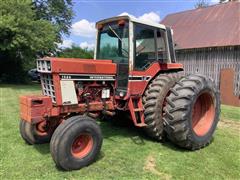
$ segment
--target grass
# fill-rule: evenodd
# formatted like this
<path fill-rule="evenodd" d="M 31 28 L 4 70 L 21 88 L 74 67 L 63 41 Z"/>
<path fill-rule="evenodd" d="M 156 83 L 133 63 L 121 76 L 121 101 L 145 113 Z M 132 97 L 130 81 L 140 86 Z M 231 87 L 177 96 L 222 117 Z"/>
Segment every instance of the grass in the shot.
<path fill-rule="evenodd" d="M 1 161 L 0 166 L 0 179 L 97 179 L 240 179 L 240 136 L 239 132 L 240 122 L 240 113 L 238 108 L 227 106 L 222 106 L 222 112 L 221 116 L 224 121 L 220 123 L 216 132 L 212 144 L 205 148 L 194 152 L 183 150 L 173 145 L 169 142 L 159 143 L 153 141 L 144 136 L 141 130 L 133 127 L 120 127 L 114 126 L 109 122 L 99 122 L 103 132 L 104 138 L 102 149 L 97 161 L 93 164 L 78 171 L 65 172 L 56 168 L 49 151 L 49 144 L 29 146 L 21 139 L 19 132 L 19 113 L 18 96 L 22 94 L 36 94 L 40 93 L 40 89 L 39 85 L 0 85 L 0 135 L 1 139 L 0 157 Z"/>
<path fill-rule="evenodd" d="M 230 120 L 239 121 L 240 121 L 240 107 L 235 107 L 223 105 L 222 104 L 221 109 L 222 107 L 221 118 Z"/>

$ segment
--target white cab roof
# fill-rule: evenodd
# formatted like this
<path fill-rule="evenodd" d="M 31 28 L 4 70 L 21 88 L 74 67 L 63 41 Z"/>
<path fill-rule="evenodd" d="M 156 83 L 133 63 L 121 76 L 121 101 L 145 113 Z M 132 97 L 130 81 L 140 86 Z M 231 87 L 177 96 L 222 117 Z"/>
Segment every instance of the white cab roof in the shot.
<path fill-rule="evenodd" d="M 154 27 L 160 28 L 162 29 L 166 29 L 165 25 L 160 24 L 150 21 L 146 21 L 140 20 L 136 18 L 129 16 L 125 15 L 127 16 L 123 15 L 125 16 L 119 16 L 113 17 L 99 21 L 95 24 L 97 25 L 100 24 L 104 24 L 110 22 L 123 19 L 128 19 L 130 21 L 142 24 L 148 25 Z"/>

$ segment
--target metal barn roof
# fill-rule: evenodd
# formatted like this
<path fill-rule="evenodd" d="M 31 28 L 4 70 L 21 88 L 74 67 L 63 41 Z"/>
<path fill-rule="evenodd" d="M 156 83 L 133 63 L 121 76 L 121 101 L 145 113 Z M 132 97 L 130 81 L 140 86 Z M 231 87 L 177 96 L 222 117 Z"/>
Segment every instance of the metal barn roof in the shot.
<path fill-rule="evenodd" d="M 229 46 L 240 45 L 240 1 L 235 1 L 211 6 L 204 8 L 197 9 L 171 14 L 165 17 L 161 23 L 167 26 L 170 26 L 173 30 L 173 34 L 175 42 L 177 45 L 176 49 L 184 49 L 197 48 L 210 47 Z"/>

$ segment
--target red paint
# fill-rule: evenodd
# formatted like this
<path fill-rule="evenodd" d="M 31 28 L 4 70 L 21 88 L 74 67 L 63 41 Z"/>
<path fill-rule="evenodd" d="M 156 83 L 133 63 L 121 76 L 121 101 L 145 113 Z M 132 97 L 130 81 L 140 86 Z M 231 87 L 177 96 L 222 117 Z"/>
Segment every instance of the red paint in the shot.
<path fill-rule="evenodd" d="M 60 106 L 62 105 L 62 97 L 61 93 L 60 80 L 59 74 L 55 73 L 53 73 L 53 82 L 55 89 L 56 100 L 56 104 Z"/>
<path fill-rule="evenodd" d="M 93 147 L 93 139 L 91 135 L 86 133 L 82 134 L 80 134 L 74 141 L 71 147 L 71 152 L 74 157 L 77 158 L 81 159 L 82 158 L 86 157 L 91 151 Z"/>
<path fill-rule="evenodd" d="M 39 95 L 40 96 L 34 95 L 32 96 L 20 96 L 20 118 L 23 120 L 25 120 L 32 123 L 37 123 L 43 120 L 45 115 L 49 114 L 53 106 L 52 105 L 52 101 L 50 97 Z"/>
<path fill-rule="evenodd" d="M 42 59 L 51 61 L 51 72 L 54 88 L 56 100 L 56 103 L 52 104 L 51 98 L 46 96 L 23 96 L 20 98 L 21 114 L 22 119 L 32 123 L 38 123 L 53 118 L 61 120 L 70 113 L 78 113 L 82 114 L 88 112 L 95 114 L 98 114 L 104 110 L 112 112 L 118 108 L 123 108 L 126 110 L 130 110 L 134 122 L 136 126 L 140 126 L 144 125 L 143 107 L 141 101 L 134 99 L 136 97 L 141 98 L 147 86 L 151 79 L 140 81 L 129 81 L 127 94 L 124 98 L 124 100 L 120 97 L 114 96 L 114 90 L 116 87 L 116 81 L 101 83 L 94 81 L 85 81 L 81 83 L 81 86 L 76 85 L 76 91 L 78 99 L 78 105 L 70 105 L 62 106 L 62 99 L 60 83 L 60 74 L 94 74 L 117 75 L 116 69 L 117 65 L 110 60 L 96 60 L 84 59 L 47 57 Z M 158 74 L 161 72 L 182 70 L 182 65 L 177 63 L 161 64 L 157 61 L 144 71 L 132 71 L 128 74 L 131 76 L 142 76 L 154 78 Z M 101 89 L 106 88 L 111 90 L 110 97 L 103 101 L 101 97 Z M 129 102 L 129 98 L 133 98 L 133 101 L 137 101 L 138 107 L 134 107 L 133 103 Z M 141 122 L 137 122 L 137 118 L 133 114 L 139 113 Z M 39 124 L 39 133 L 43 132 L 43 124 Z M 90 94 L 90 96 L 83 96 L 83 94 Z M 38 102 L 33 105 L 34 101 Z M 137 110 L 142 108 L 142 111 Z"/>
<path fill-rule="evenodd" d="M 223 68 L 225 69 L 221 69 L 220 74 L 220 86 L 221 102 L 224 104 L 233 106 L 240 107 L 240 95 L 238 96 L 237 97 L 234 93 L 234 77 L 236 76 L 233 68 Z"/>
<path fill-rule="evenodd" d="M 161 22 L 161 23 L 173 29 L 173 39 L 175 40 L 178 49 L 190 49 L 194 48 L 215 47 L 232 46 L 240 44 L 240 38 L 239 36 L 240 32 L 239 23 L 239 19 L 240 1 L 232 1 L 232 2 L 216 4 L 205 8 L 199 8 L 191 10 L 184 11 L 180 13 L 171 14 L 165 17 Z"/>
<path fill-rule="evenodd" d="M 179 71 L 183 70 L 183 66 L 182 64 L 174 63 L 162 64 L 158 62 L 154 62 L 149 68 L 144 71 L 132 71 L 128 74 L 134 76 L 151 76 L 152 80 L 159 72 L 174 71 L 172 70 Z M 132 94 L 143 95 L 144 92 L 149 82 L 150 81 L 129 81 L 128 87 L 129 89 L 129 94 Z"/>
<path fill-rule="evenodd" d="M 214 123 L 215 113 L 215 109 L 213 100 L 212 96 L 208 92 L 204 92 L 198 97 L 195 103 L 193 108 L 192 119 L 192 127 L 196 135 L 201 136 L 203 136 L 207 134 L 212 126 L 213 121 Z"/>
<path fill-rule="evenodd" d="M 44 136 L 48 135 L 48 131 L 46 130 L 47 128 L 47 121 L 42 121 L 38 123 L 37 122 L 35 129 L 36 127 L 36 131 L 34 132 L 36 132 L 38 136 Z"/>
<path fill-rule="evenodd" d="M 67 58 L 60 58 L 50 57 L 48 58 L 44 58 L 44 60 L 50 60 L 51 62 L 52 69 L 52 73 L 64 73 L 83 74 L 115 74 L 116 72 L 116 64 L 111 62 L 113 61 L 111 60 L 99 60 L 87 59 Z"/>
<path fill-rule="evenodd" d="M 140 97 L 130 97 L 128 103 L 128 107 L 132 118 L 132 122 L 133 121 L 135 126 L 141 127 L 146 126 L 145 122 L 144 121 L 144 108 L 142 102 L 142 98 Z M 136 116 L 137 116 L 137 113 L 140 118 L 140 122 L 138 122 L 138 120 Z"/>

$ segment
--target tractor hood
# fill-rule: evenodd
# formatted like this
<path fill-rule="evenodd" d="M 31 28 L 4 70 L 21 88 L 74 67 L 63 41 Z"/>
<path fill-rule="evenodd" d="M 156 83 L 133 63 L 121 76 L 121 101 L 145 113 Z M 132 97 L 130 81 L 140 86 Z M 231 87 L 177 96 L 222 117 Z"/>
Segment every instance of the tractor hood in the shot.
<path fill-rule="evenodd" d="M 51 57 L 48 57 L 37 60 L 37 65 L 39 73 L 40 72 L 47 73 L 45 72 L 53 73 L 57 73 L 62 74 L 60 73 L 77 74 L 98 74 L 115 75 L 116 73 L 116 64 L 111 61 L 113 60 L 101 60 L 73 58 L 61 58 Z"/>

